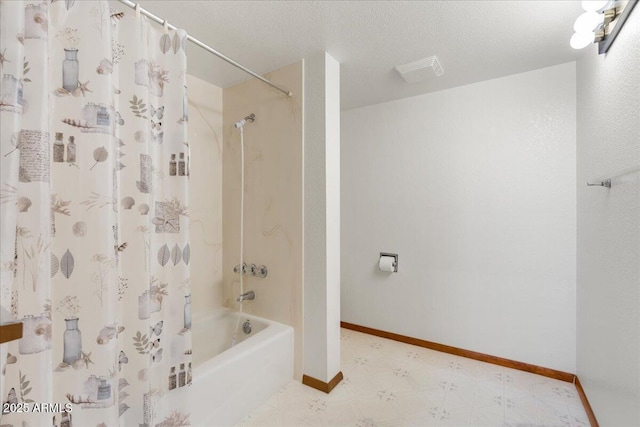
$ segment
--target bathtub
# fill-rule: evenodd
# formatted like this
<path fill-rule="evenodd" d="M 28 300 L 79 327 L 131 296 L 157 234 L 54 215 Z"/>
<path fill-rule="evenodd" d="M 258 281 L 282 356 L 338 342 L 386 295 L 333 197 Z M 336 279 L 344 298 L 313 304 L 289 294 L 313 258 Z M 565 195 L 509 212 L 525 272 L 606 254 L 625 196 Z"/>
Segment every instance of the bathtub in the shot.
<path fill-rule="evenodd" d="M 293 378 L 294 350 L 294 333 L 292 327 L 258 317 L 222 308 L 206 316 L 195 318 L 192 327 L 194 375 L 193 384 L 189 391 L 192 408 L 191 422 L 193 426 L 222 427 L 231 426 L 242 419 Z M 252 329 L 251 334 L 245 334 L 241 328 L 246 319 L 250 321 Z M 232 346 L 232 336 L 237 327 L 235 344 Z"/>

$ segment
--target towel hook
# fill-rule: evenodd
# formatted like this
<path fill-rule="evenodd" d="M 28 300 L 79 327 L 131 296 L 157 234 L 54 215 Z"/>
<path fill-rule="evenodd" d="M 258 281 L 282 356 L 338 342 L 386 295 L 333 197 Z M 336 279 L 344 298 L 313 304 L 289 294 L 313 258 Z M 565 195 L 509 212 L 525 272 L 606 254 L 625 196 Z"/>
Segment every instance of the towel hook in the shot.
<path fill-rule="evenodd" d="M 607 179 L 598 183 L 591 183 L 587 182 L 587 186 L 600 186 L 608 188 L 611 188 L 611 179 Z"/>

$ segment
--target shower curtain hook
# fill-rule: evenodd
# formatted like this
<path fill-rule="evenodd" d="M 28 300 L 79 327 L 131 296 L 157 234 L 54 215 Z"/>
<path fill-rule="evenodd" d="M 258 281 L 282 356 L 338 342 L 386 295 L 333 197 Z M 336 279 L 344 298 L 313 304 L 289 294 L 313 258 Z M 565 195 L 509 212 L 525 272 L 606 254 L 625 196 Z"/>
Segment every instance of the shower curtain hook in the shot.
<path fill-rule="evenodd" d="M 165 34 L 168 34 L 169 32 L 168 21 L 165 19 L 163 23 L 164 31 Z"/>
<path fill-rule="evenodd" d="M 137 3 L 136 2 L 134 10 L 135 8 L 136 18 L 138 18 L 139 20 L 140 16 L 140 5 L 141 4 Z"/>

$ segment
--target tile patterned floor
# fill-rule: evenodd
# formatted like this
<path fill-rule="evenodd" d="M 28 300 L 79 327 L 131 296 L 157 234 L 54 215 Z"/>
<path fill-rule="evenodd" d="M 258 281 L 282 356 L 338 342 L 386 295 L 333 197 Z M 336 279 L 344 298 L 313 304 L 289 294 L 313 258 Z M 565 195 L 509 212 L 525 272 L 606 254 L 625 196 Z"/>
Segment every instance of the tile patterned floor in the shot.
<path fill-rule="evenodd" d="M 457 427 L 506 426 L 523 427 L 544 426 L 589 427 L 588 419 L 574 386 L 569 383 L 385 339 L 349 330 L 341 329 L 341 361 L 344 380 L 328 395 L 303 385 L 293 380 L 237 425 L 242 427 L 257 426 L 261 427 L 336 426 L 370 427 L 381 426 L 453 426 Z"/>

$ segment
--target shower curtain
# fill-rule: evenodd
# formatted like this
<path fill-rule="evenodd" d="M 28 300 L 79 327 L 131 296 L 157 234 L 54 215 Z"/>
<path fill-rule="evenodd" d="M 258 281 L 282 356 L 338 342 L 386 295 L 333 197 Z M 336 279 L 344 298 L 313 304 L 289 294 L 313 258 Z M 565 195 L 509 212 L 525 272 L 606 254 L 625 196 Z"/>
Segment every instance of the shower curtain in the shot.
<path fill-rule="evenodd" d="M 0 424 L 18 426 L 180 426 L 189 424 L 188 391 L 191 380 L 191 308 L 189 279 L 188 158 L 186 95 L 186 33 L 155 26 L 118 2 L 61 0 L 29 1 L 0 1 L 0 131 L 1 135 L 0 156 L 0 308 L 3 323 L 13 318 L 24 323 L 23 339 L 2 345 L 0 401 L 12 412 L 1 415 Z"/>

